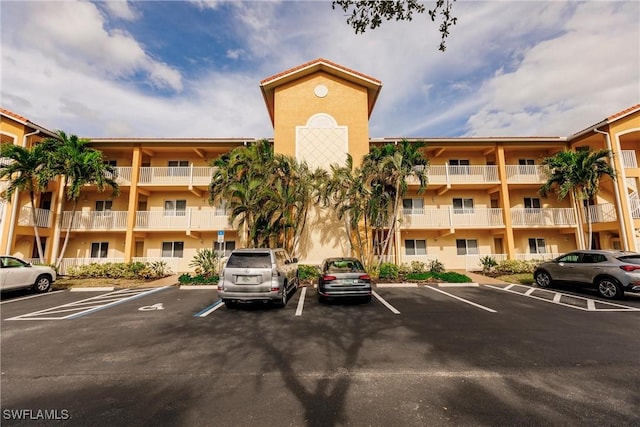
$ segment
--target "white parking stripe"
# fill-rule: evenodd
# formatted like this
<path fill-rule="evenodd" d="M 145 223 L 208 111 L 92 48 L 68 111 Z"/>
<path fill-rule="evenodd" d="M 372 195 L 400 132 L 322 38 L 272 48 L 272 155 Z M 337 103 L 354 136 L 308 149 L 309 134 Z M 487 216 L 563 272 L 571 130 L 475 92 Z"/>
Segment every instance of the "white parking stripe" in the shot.
<path fill-rule="evenodd" d="M 303 287 L 300 295 L 297 307 L 295 314 L 295 316 L 300 316 L 302 315 L 305 298 L 307 289 L 306 287 Z"/>
<path fill-rule="evenodd" d="M 401 314 L 400 313 L 397 309 L 390 304 L 374 291 L 372 291 L 372 295 L 377 299 L 384 305 L 393 313 L 397 315 Z"/>
<path fill-rule="evenodd" d="M 63 290 L 57 290 L 59 291 L 55 291 L 47 293 L 38 294 L 9 300 L 0 302 L 0 305 L 28 299 L 45 296 L 50 295 L 61 292 L 63 292 Z"/>
<path fill-rule="evenodd" d="M 493 309 L 489 308 L 473 302 L 459 297 L 455 295 L 449 293 L 433 287 L 427 286 L 427 288 L 437 292 L 439 292 L 462 302 L 466 303 L 486 311 L 494 313 L 497 313 L 497 311 Z"/>

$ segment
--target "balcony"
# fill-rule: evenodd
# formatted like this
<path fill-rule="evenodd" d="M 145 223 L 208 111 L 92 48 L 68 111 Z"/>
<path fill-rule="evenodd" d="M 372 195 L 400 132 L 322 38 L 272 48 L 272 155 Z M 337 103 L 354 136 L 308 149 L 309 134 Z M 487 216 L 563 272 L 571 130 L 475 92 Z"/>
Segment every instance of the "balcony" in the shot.
<path fill-rule="evenodd" d="M 441 165 L 433 165 L 427 167 L 428 185 L 438 185 L 465 184 L 486 184 L 490 183 L 495 184 L 499 183 L 497 166 L 493 165 L 465 165 L 461 166 Z M 420 182 L 414 177 L 410 177 L 406 180 L 408 184 L 416 185 Z"/>
<path fill-rule="evenodd" d="M 120 231 L 126 231 L 128 211 L 77 211 L 74 216 L 71 229 L 78 231 L 97 231 L 101 230 Z M 62 228 L 65 229 L 70 225 L 72 211 L 65 211 L 63 214 Z"/>
<path fill-rule="evenodd" d="M 38 208 L 35 209 L 36 215 L 36 226 L 40 228 L 47 228 L 51 227 L 52 223 L 52 212 L 49 210 Z M 20 211 L 18 221 L 18 226 L 34 226 L 32 215 L 32 208 L 29 206 L 24 206 Z"/>
<path fill-rule="evenodd" d="M 140 167 L 140 175 L 139 184 L 144 185 L 182 186 L 186 186 L 190 187 L 197 186 L 208 186 L 211 181 L 215 168 L 211 167 L 197 167 L 192 166 L 188 167 Z"/>
<path fill-rule="evenodd" d="M 167 230 L 194 231 L 229 230 L 234 228 L 229 223 L 229 219 L 227 214 L 224 210 L 218 209 L 211 209 L 201 210 L 190 208 L 184 211 L 173 211 L 169 212 L 161 211 L 138 211 L 136 214 L 136 223 L 135 228 L 138 230 Z"/>
<path fill-rule="evenodd" d="M 501 208 L 454 209 L 451 205 L 447 207 L 428 209 L 404 209 L 402 217 L 402 228 L 407 229 L 444 229 L 459 228 L 482 227 L 503 227 L 504 225 Z"/>
<path fill-rule="evenodd" d="M 115 167 L 115 174 L 108 174 L 109 177 L 113 179 L 114 178 L 116 182 L 119 186 L 131 186 L 132 171 L 132 167 Z"/>
<path fill-rule="evenodd" d="M 516 208 L 510 210 L 512 226 L 517 227 L 538 227 L 561 226 L 577 226 L 577 221 L 574 210 L 570 208 Z"/>
<path fill-rule="evenodd" d="M 621 150 L 622 162 L 623 166 L 625 169 L 630 168 L 638 168 L 638 164 L 636 156 L 636 152 L 633 150 Z"/>
<path fill-rule="evenodd" d="M 542 184 L 546 182 L 547 168 L 541 165 L 506 165 L 507 183 L 512 184 L 516 183 L 529 184 Z"/>
<path fill-rule="evenodd" d="M 617 221 L 617 215 L 615 205 L 608 203 L 603 204 L 593 205 L 584 208 L 584 212 L 585 218 L 589 217 L 591 224 L 600 223 L 613 222 Z"/>

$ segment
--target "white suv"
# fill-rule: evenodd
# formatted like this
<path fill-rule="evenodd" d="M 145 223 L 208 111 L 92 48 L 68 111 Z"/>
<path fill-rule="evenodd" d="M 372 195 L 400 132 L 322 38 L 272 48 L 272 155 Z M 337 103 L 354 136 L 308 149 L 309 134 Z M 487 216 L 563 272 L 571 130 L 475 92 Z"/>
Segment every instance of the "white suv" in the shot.
<path fill-rule="evenodd" d="M 232 251 L 220 275 L 218 286 L 218 294 L 227 307 L 231 307 L 238 303 L 257 301 L 262 302 L 273 302 L 282 307 L 286 305 L 289 295 L 297 290 L 299 282 L 298 274 L 297 259 L 292 257 L 283 249 L 254 248 L 256 249 L 239 249 Z"/>

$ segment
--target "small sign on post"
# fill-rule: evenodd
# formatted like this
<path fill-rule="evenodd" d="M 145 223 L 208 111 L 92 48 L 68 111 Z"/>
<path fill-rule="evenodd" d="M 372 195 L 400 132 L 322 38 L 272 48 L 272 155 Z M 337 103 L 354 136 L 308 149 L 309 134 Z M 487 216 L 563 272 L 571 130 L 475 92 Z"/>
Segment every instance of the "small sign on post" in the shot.
<path fill-rule="evenodd" d="M 221 244 L 224 243 L 224 232 L 225 231 L 222 230 L 218 231 L 218 238 L 217 242 Z"/>

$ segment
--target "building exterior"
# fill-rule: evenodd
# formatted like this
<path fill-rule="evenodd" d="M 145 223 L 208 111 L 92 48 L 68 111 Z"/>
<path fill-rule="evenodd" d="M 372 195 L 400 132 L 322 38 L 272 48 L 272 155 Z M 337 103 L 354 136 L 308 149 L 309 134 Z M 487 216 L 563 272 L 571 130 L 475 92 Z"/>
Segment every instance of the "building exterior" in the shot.
<path fill-rule="evenodd" d="M 541 137 L 421 138 L 427 144 L 423 151 L 430 163 L 428 170 L 429 183 L 424 193 L 417 194 L 418 183 L 410 183 L 399 228 L 394 237 L 396 263 L 438 259 L 449 269 L 480 269 L 479 257 L 490 255 L 497 259 L 547 259 L 576 248 L 586 247 L 584 226 L 588 214 L 593 225 L 595 247 L 640 251 L 640 103 L 570 136 Z M 107 161 L 116 168 L 121 194 L 116 199 L 89 186 L 84 192 L 61 268 L 63 274 L 69 266 L 94 262 L 165 261 L 174 272 L 190 271 L 189 263 L 199 248 L 213 248 L 223 251 L 242 246 L 237 227 L 230 224 L 223 206 L 209 206 L 208 186 L 212 174 L 211 161 L 230 150 L 256 141 L 236 138 L 94 138 L 91 146 L 104 152 Z M 348 152 L 358 164 L 371 146 L 399 142 L 394 138 L 371 139 L 368 124 L 382 86 L 379 80 L 323 59 L 317 59 L 261 81 L 260 86 L 274 129 L 273 150 L 307 161 L 312 168 L 343 162 Z M 611 161 L 618 179 L 603 179 L 597 199 L 583 209 L 575 209 L 572 199 L 542 198 L 537 191 L 545 181 L 541 160 L 565 149 L 578 149 L 585 146 L 613 151 Z M 0 251 L 29 259 L 34 257 L 35 243 L 26 194 L 20 194 L 0 207 Z M 70 203 L 65 201 L 60 183 L 54 183 L 38 198 L 38 225 L 48 263 L 59 250 L 70 219 Z M 297 254 L 302 263 L 317 264 L 326 256 L 347 254 L 346 237 L 330 211 L 320 209 L 309 220 L 306 249 Z M 2 143 L 30 145 L 53 133 L 8 110 L 0 110 Z"/>

